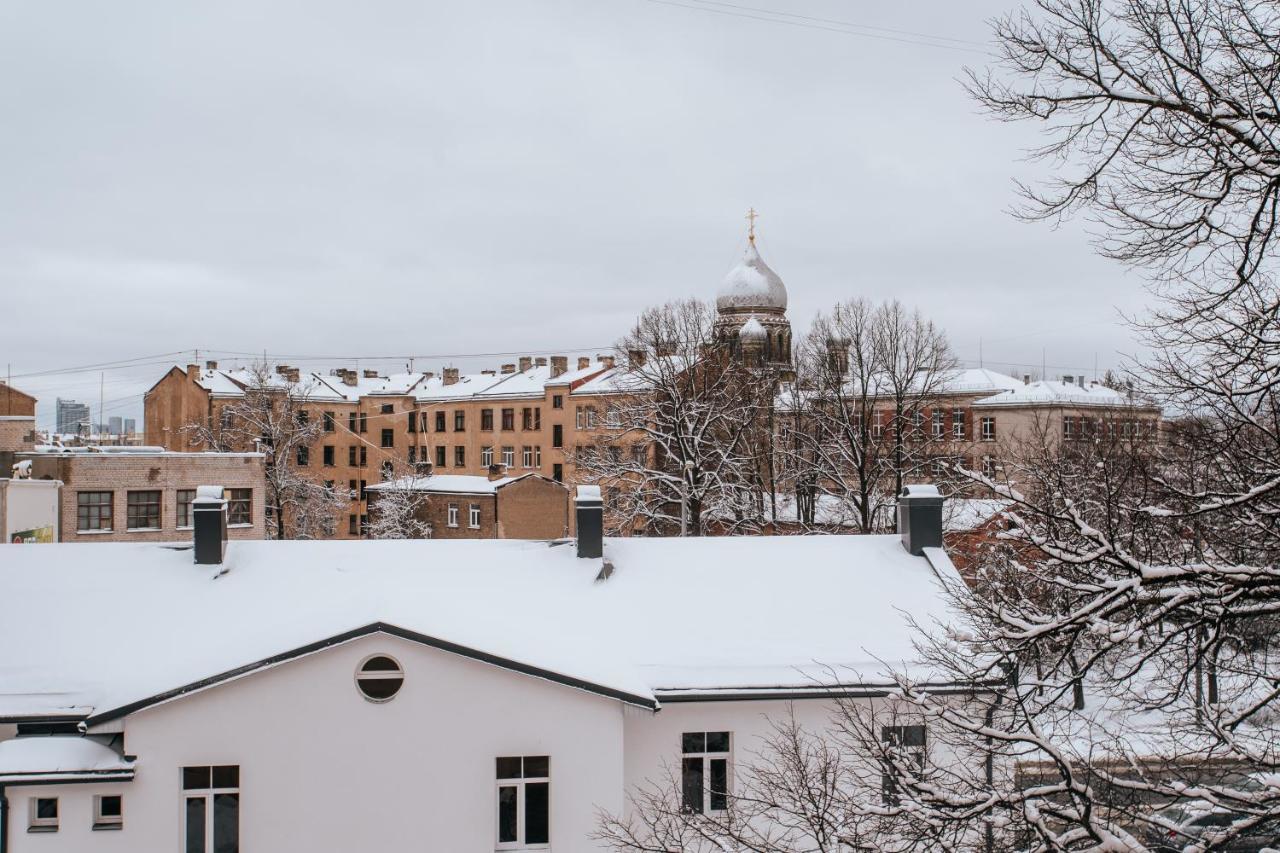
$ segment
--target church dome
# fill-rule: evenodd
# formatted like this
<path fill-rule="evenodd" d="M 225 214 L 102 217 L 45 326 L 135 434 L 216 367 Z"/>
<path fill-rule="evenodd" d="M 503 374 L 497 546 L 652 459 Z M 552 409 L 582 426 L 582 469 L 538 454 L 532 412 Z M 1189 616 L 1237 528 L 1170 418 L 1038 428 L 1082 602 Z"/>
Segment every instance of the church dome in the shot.
<path fill-rule="evenodd" d="M 787 307 L 787 291 L 780 277 L 761 259 L 754 242 L 750 242 L 742 259 L 727 275 L 718 290 L 716 303 L 718 310 L 759 310 L 773 312 L 784 312 Z"/>
<path fill-rule="evenodd" d="M 740 340 L 744 342 L 760 342 L 766 339 L 767 333 L 763 325 L 756 318 L 751 317 L 743 324 L 738 333 Z"/>

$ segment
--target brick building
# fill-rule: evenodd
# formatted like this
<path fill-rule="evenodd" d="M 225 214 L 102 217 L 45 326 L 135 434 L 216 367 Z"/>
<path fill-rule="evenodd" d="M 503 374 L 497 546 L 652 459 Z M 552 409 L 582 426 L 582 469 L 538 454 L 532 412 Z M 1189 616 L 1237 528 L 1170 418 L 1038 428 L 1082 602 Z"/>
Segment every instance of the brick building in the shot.
<path fill-rule="evenodd" d="M 265 460 L 262 453 L 195 453 L 166 451 L 161 448 L 43 448 L 16 454 L 19 461 L 30 461 L 30 477 L 36 480 L 60 480 L 63 484 L 60 500 L 60 542 L 91 541 L 164 542 L 190 540 L 192 523 L 191 506 L 198 485 L 222 485 L 227 491 L 230 515 L 229 535 L 236 539 L 264 539 Z"/>
<path fill-rule="evenodd" d="M 569 536 L 573 529 L 569 503 L 569 490 L 564 484 L 535 473 L 505 476 L 498 472 L 502 467 L 496 464 L 492 475 L 427 474 L 368 487 L 370 515 L 377 517 L 379 496 L 389 489 L 407 489 L 423 496 L 424 500 L 418 507 L 417 518 L 430 526 L 429 538 L 444 539 L 520 539 L 549 540 Z"/>
<path fill-rule="evenodd" d="M 0 382 L 0 476 L 8 476 L 14 461 L 14 453 L 32 450 L 36 445 L 35 411 L 37 399 L 5 383 Z"/>

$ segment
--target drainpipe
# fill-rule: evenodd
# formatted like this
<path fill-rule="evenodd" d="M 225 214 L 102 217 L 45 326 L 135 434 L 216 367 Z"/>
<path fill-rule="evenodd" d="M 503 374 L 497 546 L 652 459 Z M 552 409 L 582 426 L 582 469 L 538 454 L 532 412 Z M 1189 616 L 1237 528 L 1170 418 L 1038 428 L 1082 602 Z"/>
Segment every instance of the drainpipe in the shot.
<path fill-rule="evenodd" d="M 4 784 L 0 784 L 0 853 L 7 853 L 8 848 L 9 804 L 5 792 Z"/>

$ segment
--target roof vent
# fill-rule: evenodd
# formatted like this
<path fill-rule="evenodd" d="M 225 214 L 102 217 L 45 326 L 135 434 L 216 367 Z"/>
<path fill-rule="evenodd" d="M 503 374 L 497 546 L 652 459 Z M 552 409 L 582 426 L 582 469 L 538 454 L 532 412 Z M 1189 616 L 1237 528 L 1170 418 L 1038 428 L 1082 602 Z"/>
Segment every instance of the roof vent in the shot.
<path fill-rule="evenodd" d="M 197 493 L 192 503 L 194 556 L 196 565 L 221 565 L 224 558 L 227 539 L 227 502 L 223 496 L 223 486 L 203 485 L 197 487 Z"/>
<path fill-rule="evenodd" d="M 898 501 L 898 528 L 903 546 L 912 556 L 922 556 L 924 548 L 939 548 L 943 546 L 942 523 L 944 498 L 934 485 L 906 485 Z"/>
<path fill-rule="evenodd" d="M 577 558 L 599 558 L 603 556 L 603 504 L 600 486 L 580 485 L 576 489 L 575 503 L 577 542 Z"/>

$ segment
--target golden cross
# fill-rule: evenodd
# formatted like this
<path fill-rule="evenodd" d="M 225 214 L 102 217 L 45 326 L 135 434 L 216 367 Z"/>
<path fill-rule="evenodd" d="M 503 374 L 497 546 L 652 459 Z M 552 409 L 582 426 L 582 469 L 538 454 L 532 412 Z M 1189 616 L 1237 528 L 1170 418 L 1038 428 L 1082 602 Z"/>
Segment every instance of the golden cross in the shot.
<path fill-rule="evenodd" d="M 755 220 L 759 215 L 752 206 L 745 217 L 748 221 L 749 225 L 748 234 L 748 238 L 751 243 L 754 243 L 755 234 L 754 233 L 754 224 Z"/>

